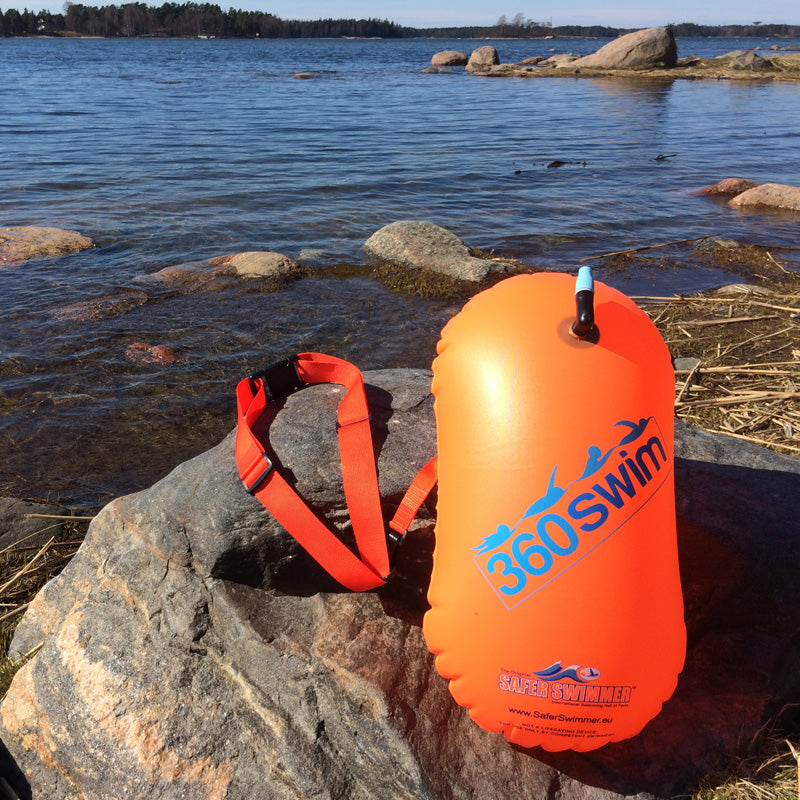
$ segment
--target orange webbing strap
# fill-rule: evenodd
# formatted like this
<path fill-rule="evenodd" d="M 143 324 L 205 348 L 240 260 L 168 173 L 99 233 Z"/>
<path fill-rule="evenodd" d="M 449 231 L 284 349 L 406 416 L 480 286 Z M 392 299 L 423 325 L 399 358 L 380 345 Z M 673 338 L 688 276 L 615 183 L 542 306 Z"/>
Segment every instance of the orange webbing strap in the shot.
<path fill-rule="evenodd" d="M 237 387 L 238 419 L 235 452 L 240 475 L 247 490 L 256 496 L 278 521 L 318 563 L 341 584 L 354 591 L 364 591 L 383 585 L 389 578 L 391 570 L 381 509 L 377 475 L 362 375 L 354 365 L 337 358 L 315 353 L 304 353 L 241 381 Z M 337 383 L 345 386 L 346 392 L 338 408 L 338 433 L 345 496 L 359 553 L 358 557 L 325 527 L 273 466 L 264 448 L 252 431 L 253 425 L 267 412 L 270 416 L 264 421 L 270 424 L 277 410 L 272 402 L 306 385 L 316 383 Z M 401 517 L 409 524 L 423 500 L 423 495 L 411 514 L 406 510 Z M 408 502 L 409 509 L 415 503 L 419 490 L 412 492 L 413 484 L 406 496 L 415 495 Z M 392 529 L 404 534 L 407 527 L 401 530 L 393 525 Z"/>
<path fill-rule="evenodd" d="M 389 524 L 390 528 L 400 534 L 401 538 L 406 533 L 422 504 L 438 481 L 438 459 L 435 455 L 419 471 L 406 492 Z"/>

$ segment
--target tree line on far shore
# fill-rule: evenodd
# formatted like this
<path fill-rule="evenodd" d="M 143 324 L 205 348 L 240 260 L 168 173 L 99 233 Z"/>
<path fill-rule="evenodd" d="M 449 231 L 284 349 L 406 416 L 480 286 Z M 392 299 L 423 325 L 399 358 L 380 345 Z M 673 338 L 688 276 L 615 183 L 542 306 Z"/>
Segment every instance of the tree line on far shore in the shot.
<path fill-rule="evenodd" d="M 409 38 L 413 37 L 474 38 L 615 37 L 633 29 L 602 26 L 552 26 L 552 22 L 535 22 L 518 13 L 510 23 L 504 16 L 493 26 L 469 26 L 438 28 L 414 28 L 402 26 L 387 20 L 365 19 L 284 20 L 270 13 L 236 10 L 223 11 L 219 6 L 207 3 L 186 2 L 182 3 L 166 2 L 157 7 L 138 2 L 98 7 L 68 1 L 63 14 L 10 9 L 0 13 L 0 36 L 60 36 L 73 35 L 111 37 L 327 38 L 346 37 L 371 38 Z M 754 23 L 750 25 L 709 26 L 684 23 L 672 25 L 675 36 L 718 36 L 729 37 L 800 36 L 800 26 Z"/>

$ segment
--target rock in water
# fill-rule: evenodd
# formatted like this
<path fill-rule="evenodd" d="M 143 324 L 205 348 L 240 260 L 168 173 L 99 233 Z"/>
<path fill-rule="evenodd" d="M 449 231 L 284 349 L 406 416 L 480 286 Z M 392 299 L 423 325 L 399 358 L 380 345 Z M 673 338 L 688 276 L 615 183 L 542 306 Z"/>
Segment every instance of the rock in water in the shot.
<path fill-rule="evenodd" d="M 677 62 L 677 48 L 672 31 L 667 27 L 654 27 L 623 35 L 604 46 L 594 53 L 573 61 L 569 66 L 575 68 L 620 69 L 637 69 L 657 67 L 674 67 Z"/>
<path fill-rule="evenodd" d="M 436 52 L 431 59 L 431 66 L 465 66 L 468 62 L 468 56 L 463 52 L 451 50 Z"/>
<path fill-rule="evenodd" d="M 773 183 L 764 183 L 748 189 L 732 198 L 729 202 L 732 206 L 742 208 L 755 208 L 759 207 L 800 211 L 800 187 L 791 186 Z"/>
<path fill-rule="evenodd" d="M 737 177 L 730 177 L 722 180 L 715 184 L 696 191 L 695 194 L 701 195 L 725 197 L 733 197 L 759 185 L 755 182 L 750 180 Z"/>
<path fill-rule="evenodd" d="M 407 267 L 418 267 L 441 273 L 463 280 L 479 282 L 492 273 L 509 271 L 511 264 L 473 257 L 468 246 L 453 233 L 432 223 L 423 221 L 398 221 L 385 226 L 373 234 L 363 245 L 364 252 L 372 259 Z"/>
<path fill-rule="evenodd" d="M 113 501 L 97 516 L 78 555 L 35 599 L 14 636 L 12 656 L 42 648 L 18 673 L 0 709 L 0 772 L 22 797 L 94 800 L 243 800 L 318 797 L 333 800 L 558 797 L 562 800 L 641 800 L 677 795 L 761 728 L 765 717 L 798 695 L 792 636 L 799 623 L 797 511 L 788 500 L 800 496 L 800 461 L 680 424 L 676 427 L 676 486 L 681 566 L 691 649 L 675 695 L 638 737 L 588 753 L 553 754 L 510 747 L 501 736 L 480 730 L 450 696 L 425 646 L 420 627 L 430 566 L 433 512 L 426 508 L 400 551 L 397 579 L 377 593 L 342 593 L 242 486 L 235 467 L 232 434 L 216 447 L 179 467 L 148 490 Z M 327 521 L 346 529 L 335 424 L 340 387 L 321 384 L 288 397 L 270 429 L 270 442 L 284 471 Z M 415 472 L 433 454 L 435 434 L 428 370 L 388 370 L 365 373 L 383 497 L 390 515 Z"/>
<path fill-rule="evenodd" d="M 94 246 L 92 240 L 76 231 L 44 227 L 24 226 L 0 228 L 0 263 L 24 261 L 33 258 L 59 256 L 72 253 L 76 253 Z"/>
<path fill-rule="evenodd" d="M 295 275 L 299 272 L 299 265 L 292 259 L 280 253 L 269 251 L 247 251 L 215 259 L 210 262 L 216 268 L 229 269 L 239 276 L 248 278 L 283 277 Z"/>
<path fill-rule="evenodd" d="M 482 46 L 474 50 L 470 56 L 466 67 L 466 71 L 471 72 L 477 72 L 486 71 L 489 67 L 499 64 L 499 57 L 496 49 L 492 46 Z"/>

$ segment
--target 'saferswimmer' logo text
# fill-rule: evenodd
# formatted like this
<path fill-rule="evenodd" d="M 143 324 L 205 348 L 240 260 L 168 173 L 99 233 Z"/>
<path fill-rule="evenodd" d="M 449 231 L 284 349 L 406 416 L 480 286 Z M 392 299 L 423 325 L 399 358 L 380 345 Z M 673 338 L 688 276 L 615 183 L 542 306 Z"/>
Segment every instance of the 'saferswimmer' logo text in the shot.
<path fill-rule="evenodd" d="M 556 485 L 558 465 L 553 469 L 545 494 L 533 502 L 514 525 L 501 524 L 476 547 L 475 563 L 507 608 L 511 609 L 528 599 L 615 533 L 654 495 L 670 473 L 663 436 L 653 416 L 636 422 L 621 420 L 615 425 L 627 429 L 619 441 L 604 453 L 600 447 L 589 446 L 586 464 L 581 475 L 562 486 Z"/>
<path fill-rule="evenodd" d="M 633 690 L 632 686 L 599 685 L 595 683 L 601 673 L 594 668 L 575 665 L 563 669 L 559 661 L 547 669 L 525 675 L 518 673 L 501 671 L 498 680 L 498 688 L 503 692 L 570 703 L 593 704 L 626 704 L 630 701 Z"/>

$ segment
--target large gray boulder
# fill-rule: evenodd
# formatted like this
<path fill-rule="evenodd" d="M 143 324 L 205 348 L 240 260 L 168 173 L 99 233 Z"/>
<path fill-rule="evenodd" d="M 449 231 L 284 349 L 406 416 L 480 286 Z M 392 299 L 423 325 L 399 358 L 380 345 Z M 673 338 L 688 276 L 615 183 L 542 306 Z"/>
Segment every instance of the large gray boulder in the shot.
<path fill-rule="evenodd" d="M 510 264 L 474 257 L 469 247 L 452 232 L 427 221 L 397 221 L 378 230 L 364 243 L 363 248 L 368 257 L 376 261 L 392 263 L 407 267 L 418 267 L 441 273 L 461 280 L 479 282 L 491 274 L 506 272 L 512 268 Z"/>
<path fill-rule="evenodd" d="M 594 53 L 571 62 L 568 66 L 575 68 L 614 69 L 638 69 L 658 67 L 674 67 L 677 62 L 677 48 L 672 30 L 667 27 L 654 27 L 623 35 L 604 46 Z"/>
<path fill-rule="evenodd" d="M 17 675 L 0 710 L 0 771 L 22 797 L 86 800 L 249 800 L 253 798 L 416 799 L 557 797 L 561 800 L 643 800 L 686 792 L 696 779 L 754 735 L 768 717 L 797 695 L 796 646 L 791 637 L 799 622 L 797 499 L 800 495 L 800 461 L 679 424 L 676 431 L 679 543 L 690 647 L 675 695 L 638 737 L 593 752 L 556 754 L 516 748 L 477 727 L 452 700 L 420 633 L 432 544 L 433 510 L 426 507 L 399 554 L 397 577 L 388 588 L 364 594 L 341 593 L 240 483 L 235 467 L 232 435 L 145 491 L 113 501 L 97 516 L 77 557 L 34 600 L 12 642 L 12 657 L 42 647 Z M 339 387 L 314 386 L 288 398 L 272 425 L 269 440 L 286 475 L 330 523 L 346 530 L 334 425 Z M 422 369 L 366 373 L 382 493 L 390 513 L 414 473 L 435 451 L 430 373 Z"/>

